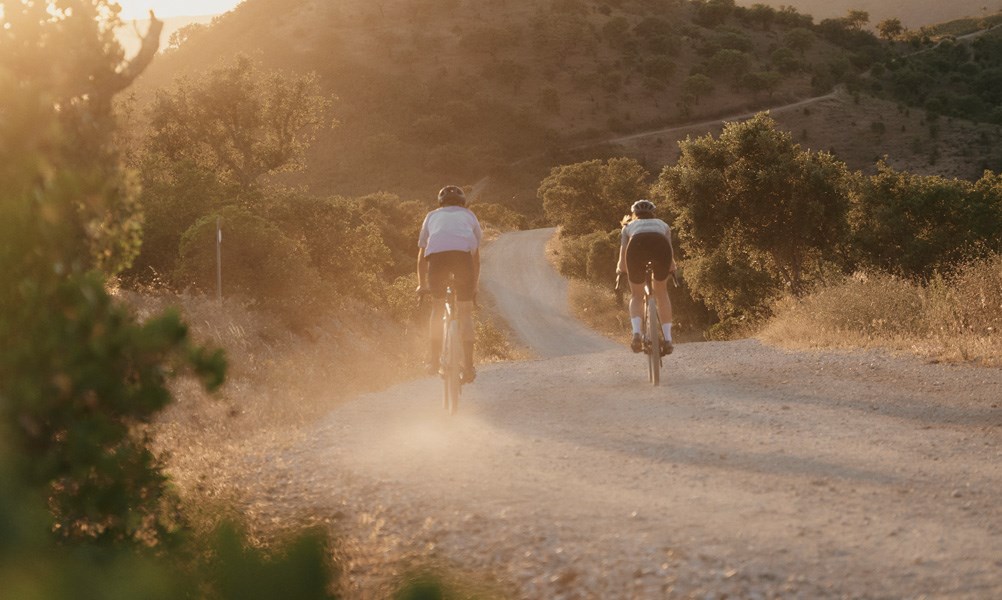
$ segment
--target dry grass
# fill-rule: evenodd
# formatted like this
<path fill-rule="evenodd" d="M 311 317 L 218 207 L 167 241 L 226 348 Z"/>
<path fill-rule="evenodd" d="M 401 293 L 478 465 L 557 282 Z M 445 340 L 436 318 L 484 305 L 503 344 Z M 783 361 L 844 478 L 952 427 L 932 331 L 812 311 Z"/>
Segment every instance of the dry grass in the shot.
<path fill-rule="evenodd" d="M 209 530 L 225 518 L 245 524 L 256 543 L 265 544 L 303 526 L 317 524 L 315 515 L 302 514 L 280 519 L 256 512 L 244 484 L 274 467 L 268 464 L 248 466 L 246 456 L 270 456 L 280 464 L 283 448 L 302 435 L 303 426 L 316 421 L 346 399 L 363 392 L 384 388 L 420 374 L 425 328 L 415 325 L 404 328 L 382 322 L 374 310 L 359 306 L 325 320 L 307 332 L 297 334 L 288 330 L 281 321 L 229 299 L 221 305 L 205 297 L 146 292 L 140 294 L 118 291 L 120 298 L 133 307 L 141 320 L 172 306 L 179 309 L 198 342 L 226 350 L 228 362 L 227 382 L 219 392 L 208 396 L 191 377 L 183 377 L 173 382 L 174 401 L 151 427 L 156 451 L 164 457 L 172 481 L 185 502 L 186 514 L 197 530 Z"/>
<path fill-rule="evenodd" d="M 387 322 L 371 307 L 353 306 L 301 335 L 289 331 L 282 322 L 229 299 L 221 305 L 207 298 L 164 294 L 117 292 L 144 319 L 170 306 L 179 308 L 198 342 L 226 349 L 229 363 L 227 382 L 219 394 L 207 395 L 191 377 L 174 382 L 175 401 L 152 427 L 155 450 L 165 458 L 167 470 L 182 499 L 186 516 L 195 530 L 206 534 L 225 520 L 242 524 L 252 545 L 275 548 L 307 529 L 331 531 L 333 560 L 341 566 L 363 564 L 372 577 L 386 579 L 385 597 L 395 596 L 404 584 L 398 574 L 414 568 L 430 573 L 457 597 L 502 598 L 491 576 L 454 565 L 429 564 L 424 556 L 400 555 L 344 532 L 346 515 L 317 509 L 311 501 L 298 497 L 286 477 L 294 460 L 287 449 L 310 433 L 310 425 L 351 397 L 424 375 L 422 362 L 426 348 L 427 321 L 419 314 L 410 283 L 404 282 L 395 315 L 412 315 L 405 326 Z M 517 358 L 504 328 L 497 323 L 488 305 L 478 312 L 478 355 L 481 362 Z M 355 577 L 345 576 L 337 584 L 346 597 L 365 597 Z M 364 515 L 373 507 L 345 506 L 345 513 Z"/>
<path fill-rule="evenodd" d="M 402 327 L 372 308 L 358 304 L 324 320 L 307 332 L 293 333 L 280 321 L 231 299 L 220 304 L 206 297 L 149 292 L 116 292 L 143 320 L 171 306 L 181 311 L 197 342 L 225 349 L 228 361 L 227 383 L 217 394 L 207 395 L 193 378 L 183 377 L 173 383 L 175 402 L 164 411 L 153 427 L 156 449 L 166 457 L 169 472 L 189 506 L 190 513 L 197 525 L 209 527 L 224 517 L 239 518 L 265 537 L 281 534 L 287 522 L 261 528 L 262 519 L 239 506 L 246 503 L 239 482 L 250 477 L 243 456 L 281 455 L 281 449 L 302 434 L 303 427 L 330 413 L 337 405 L 358 394 L 383 389 L 405 380 L 422 376 L 426 349 L 427 321 L 417 312 L 411 285 L 405 297 L 396 303 L 410 307 L 410 317 Z M 496 320 L 489 304 L 477 313 L 477 361 L 492 362 L 516 359 L 521 355 L 510 343 L 508 331 Z M 303 515 L 299 521 L 310 523 L 310 515 Z"/>
<path fill-rule="evenodd" d="M 936 360 L 969 362 L 989 366 L 1002 366 L 1002 254 L 987 259 L 971 262 L 949 277 L 938 277 L 925 285 L 885 275 L 857 275 L 839 284 L 821 289 L 802 299 L 786 298 L 776 308 L 774 317 L 758 335 L 762 340 L 790 347 L 855 347 L 882 348 L 910 352 Z"/>
<path fill-rule="evenodd" d="M 580 279 L 569 279 L 568 299 L 572 314 L 587 325 L 598 332 L 616 341 L 626 344 L 630 339 L 630 321 L 625 302 L 621 303 L 617 300 L 616 295 L 612 290 Z"/>

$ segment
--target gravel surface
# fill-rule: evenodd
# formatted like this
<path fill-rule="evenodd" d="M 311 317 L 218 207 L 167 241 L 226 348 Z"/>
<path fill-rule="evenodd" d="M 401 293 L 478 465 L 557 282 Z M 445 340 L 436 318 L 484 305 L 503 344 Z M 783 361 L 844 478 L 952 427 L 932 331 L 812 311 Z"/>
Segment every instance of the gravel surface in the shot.
<path fill-rule="evenodd" d="M 276 520 L 299 513 L 332 523 L 347 547 L 349 596 L 358 598 L 384 598 L 393 580 L 414 561 L 457 566 L 499 580 L 502 591 L 515 598 L 1002 598 L 1002 370 L 928 363 L 878 352 L 787 352 L 752 341 L 680 344 L 666 361 L 662 388 L 647 385 L 644 358 L 621 346 L 484 367 L 475 385 L 465 386 L 459 415 L 450 418 L 441 408 L 441 382 L 433 377 L 353 399 L 289 443 L 258 448 L 241 459 L 258 475 L 246 482 L 247 512 Z M 508 309 L 496 286 L 510 273 L 545 273 L 543 257 L 502 254 L 527 248 L 548 234 L 530 233 L 507 246 L 494 243 L 484 267 L 502 314 Z M 590 333 L 551 329 L 544 321 L 516 326 L 563 339 L 590 339 Z M 532 295 L 530 278 L 519 293 Z"/>

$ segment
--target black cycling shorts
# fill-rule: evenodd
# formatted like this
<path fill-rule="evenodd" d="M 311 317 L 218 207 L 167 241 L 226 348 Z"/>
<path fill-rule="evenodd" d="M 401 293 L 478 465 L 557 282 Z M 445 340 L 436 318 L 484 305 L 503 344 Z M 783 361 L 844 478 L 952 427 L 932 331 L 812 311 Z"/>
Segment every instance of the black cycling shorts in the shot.
<path fill-rule="evenodd" d="M 654 278 L 659 281 L 665 281 L 668 277 L 672 255 L 670 243 L 664 235 L 654 232 L 646 232 L 633 235 L 627 244 L 626 255 L 627 268 L 630 282 L 634 284 L 641 284 L 645 282 L 646 264 L 651 261 L 654 269 Z"/>
<path fill-rule="evenodd" d="M 424 259 L 428 261 L 428 283 L 432 294 L 434 298 L 444 299 L 450 274 L 455 274 L 455 288 L 458 301 L 472 301 L 474 297 L 474 266 L 472 253 L 460 251 L 446 251 L 426 255 Z"/>

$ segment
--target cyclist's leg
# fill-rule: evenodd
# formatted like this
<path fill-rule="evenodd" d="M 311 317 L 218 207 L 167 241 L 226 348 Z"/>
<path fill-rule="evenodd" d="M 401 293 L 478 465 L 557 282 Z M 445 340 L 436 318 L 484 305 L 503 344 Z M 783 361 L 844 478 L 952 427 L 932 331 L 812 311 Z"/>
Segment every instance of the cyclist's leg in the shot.
<path fill-rule="evenodd" d="M 631 294 L 630 307 L 630 313 L 632 336 L 631 348 L 634 352 L 638 352 L 642 349 L 641 332 L 644 307 L 644 282 L 646 274 L 646 266 L 650 255 L 648 239 L 641 235 L 631 238 L 627 246 L 626 257 Z"/>
<path fill-rule="evenodd" d="M 442 349 L 443 339 L 442 321 L 444 313 L 445 292 L 449 273 L 446 262 L 442 253 L 425 256 L 428 263 L 428 283 L 432 297 L 432 308 L 429 320 L 429 341 L 427 363 L 427 370 L 438 372 Z"/>
<path fill-rule="evenodd" d="M 667 291 L 667 280 L 659 280 L 655 279 L 653 285 L 654 296 L 657 302 L 658 314 L 663 334 L 662 355 L 671 354 L 673 350 L 672 325 L 672 306 Z"/>
<path fill-rule="evenodd" d="M 663 354 L 671 353 L 673 347 L 671 331 L 673 320 L 672 306 L 667 291 L 667 280 L 669 276 L 671 249 L 667 239 L 663 237 L 656 237 L 651 240 L 652 263 L 654 268 L 653 294 L 657 302 L 659 319 L 661 323 L 664 342 L 662 349 Z"/>
<path fill-rule="evenodd" d="M 474 324 L 474 272 L 472 255 L 468 253 L 462 253 L 454 257 L 453 267 L 456 279 L 459 321 L 464 353 L 463 379 L 467 384 L 475 379 L 474 356 L 475 329 Z"/>
<path fill-rule="evenodd" d="M 673 312 L 671 303 L 667 289 L 667 280 L 659 280 L 655 279 L 653 287 L 658 306 L 658 316 L 663 324 L 670 324 L 673 319 Z"/>
<path fill-rule="evenodd" d="M 639 321 L 633 324 L 632 319 L 641 319 L 643 315 L 644 305 L 644 283 L 638 284 L 631 281 L 630 284 L 631 297 L 629 307 L 629 313 L 631 318 L 631 322 L 633 325 L 633 333 L 640 333 L 640 325 Z"/>

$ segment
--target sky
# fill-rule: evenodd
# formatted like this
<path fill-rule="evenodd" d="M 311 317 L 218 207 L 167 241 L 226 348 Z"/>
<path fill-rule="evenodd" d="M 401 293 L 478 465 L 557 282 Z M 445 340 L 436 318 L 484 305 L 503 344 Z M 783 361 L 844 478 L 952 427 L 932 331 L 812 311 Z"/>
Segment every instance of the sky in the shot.
<path fill-rule="evenodd" d="M 219 14 L 230 10 L 243 0 L 117 0 L 122 7 L 121 18 L 125 20 L 147 18 L 149 10 L 153 9 L 158 17 L 193 16 Z"/>

